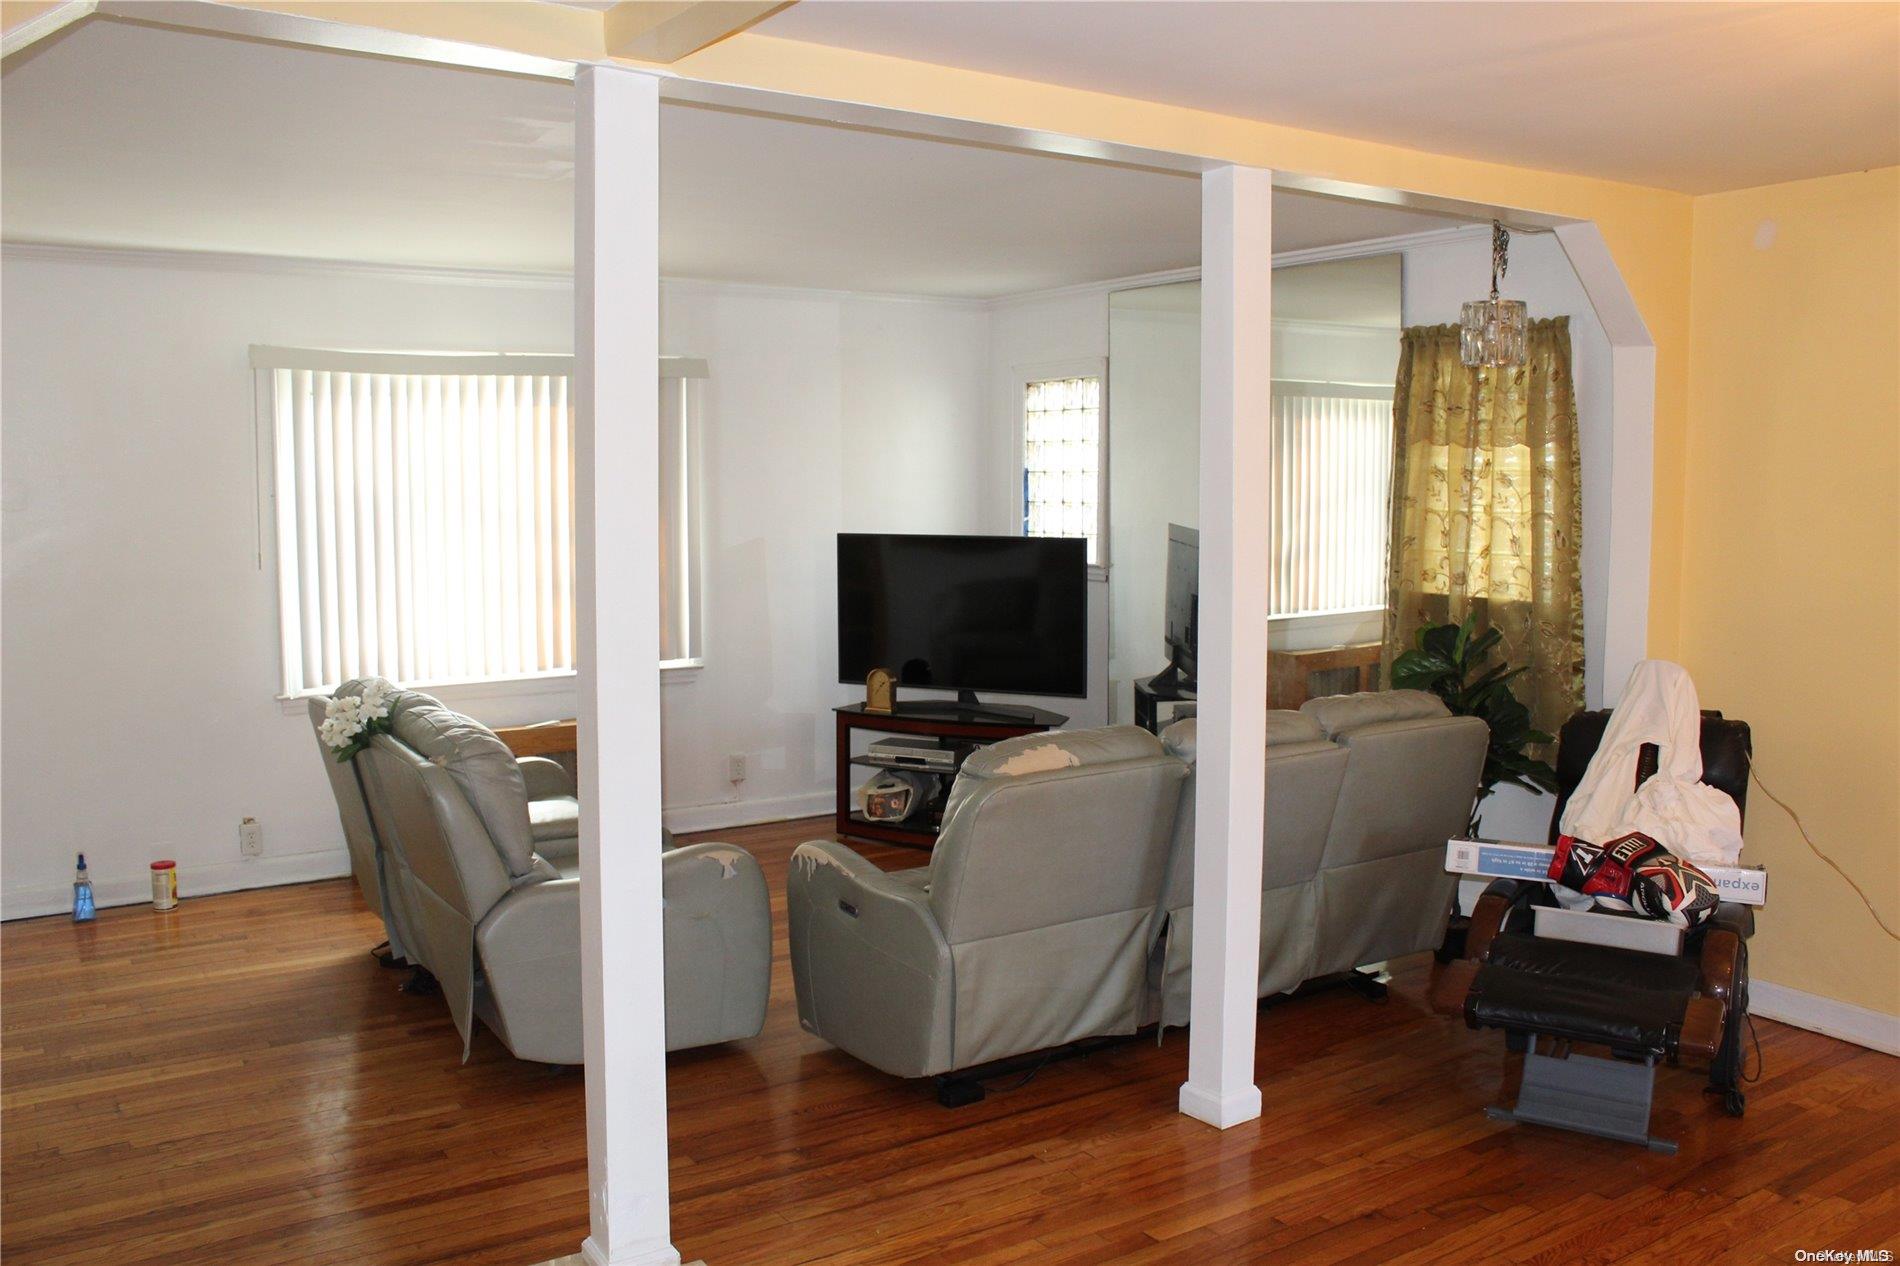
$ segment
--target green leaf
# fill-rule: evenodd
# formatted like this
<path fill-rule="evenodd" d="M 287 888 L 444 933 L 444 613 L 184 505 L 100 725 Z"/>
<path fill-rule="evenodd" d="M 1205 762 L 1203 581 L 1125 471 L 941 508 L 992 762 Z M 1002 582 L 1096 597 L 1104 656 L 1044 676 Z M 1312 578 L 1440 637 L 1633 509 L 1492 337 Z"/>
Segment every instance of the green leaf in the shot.
<path fill-rule="evenodd" d="M 1440 682 L 1455 671 L 1454 666 L 1441 656 L 1425 651 L 1408 651 L 1395 658 L 1391 672 L 1392 684 L 1395 688 L 1435 691 Z"/>
<path fill-rule="evenodd" d="M 1471 641 L 1466 653 L 1467 663 L 1473 665 L 1483 661 L 1494 647 L 1502 640 L 1502 634 L 1496 629 L 1492 627 Z"/>
<path fill-rule="evenodd" d="M 1429 626 L 1421 632 L 1420 649 L 1433 654 L 1442 659 L 1455 671 L 1463 667 L 1459 654 L 1460 627 L 1448 624 Z"/>

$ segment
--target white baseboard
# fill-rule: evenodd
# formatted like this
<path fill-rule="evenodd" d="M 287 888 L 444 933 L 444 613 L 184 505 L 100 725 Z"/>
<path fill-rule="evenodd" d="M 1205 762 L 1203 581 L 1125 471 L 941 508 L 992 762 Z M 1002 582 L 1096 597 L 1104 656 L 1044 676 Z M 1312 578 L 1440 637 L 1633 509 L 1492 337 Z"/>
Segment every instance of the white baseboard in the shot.
<path fill-rule="evenodd" d="M 329 850 L 183 868 L 180 873 L 180 899 L 226 892 L 285 885 L 346 876 L 351 873 L 349 854 L 343 847 Z M 670 829 L 683 834 L 829 814 L 835 805 L 835 792 L 818 791 L 791 796 L 680 807 L 665 810 L 663 820 Z M 71 913 L 72 893 L 70 882 L 52 886 L 28 887 L 0 892 L 0 921 Z M 131 875 L 108 876 L 96 873 L 93 878 L 95 904 L 102 909 L 150 902 L 149 872 Z"/>
<path fill-rule="evenodd" d="M 1751 980 L 1748 987 L 1750 1012 L 1755 1015 L 1823 1034 L 1891 1055 L 1900 1055 L 1900 1017 L 1767 981 Z"/>
<path fill-rule="evenodd" d="M 1217 1091 L 1203 1088 L 1190 1082 L 1180 1086 L 1178 1105 L 1182 1113 L 1223 1130 L 1262 1116 L 1262 1096 L 1256 1085 L 1223 1096 Z"/>
<path fill-rule="evenodd" d="M 666 808 L 663 813 L 664 825 L 673 832 L 684 834 L 830 814 L 835 810 L 835 791 L 816 791 L 789 796 Z"/>
<path fill-rule="evenodd" d="M 590 1235 L 583 1243 L 578 1260 L 586 1266 L 679 1266 L 682 1257 L 671 1245 L 636 1250 L 610 1257 Z"/>
<path fill-rule="evenodd" d="M 199 896 L 342 877 L 350 874 L 350 858 L 345 848 L 262 858 L 251 860 L 185 868 L 180 871 L 180 899 L 186 901 Z M 0 893 L 0 921 L 71 913 L 73 891 L 69 883 L 56 886 L 26 888 Z M 149 872 L 133 876 L 93 877 L 95 904 L 100 908 L 149 903 L 151 896 Z"/>

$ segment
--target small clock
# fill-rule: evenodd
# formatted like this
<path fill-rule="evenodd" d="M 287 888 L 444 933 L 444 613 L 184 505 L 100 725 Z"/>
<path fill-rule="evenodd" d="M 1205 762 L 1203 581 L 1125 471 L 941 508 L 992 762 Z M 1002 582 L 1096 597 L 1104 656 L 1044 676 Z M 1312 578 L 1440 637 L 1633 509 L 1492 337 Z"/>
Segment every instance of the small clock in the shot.
<path fill-rule="evenodd" d="M 865 710 L 872 713 L 888 714 L 894 711 L 894 699 L 895 677 L 888 669 L 875 668 L 867 676 Z"/>

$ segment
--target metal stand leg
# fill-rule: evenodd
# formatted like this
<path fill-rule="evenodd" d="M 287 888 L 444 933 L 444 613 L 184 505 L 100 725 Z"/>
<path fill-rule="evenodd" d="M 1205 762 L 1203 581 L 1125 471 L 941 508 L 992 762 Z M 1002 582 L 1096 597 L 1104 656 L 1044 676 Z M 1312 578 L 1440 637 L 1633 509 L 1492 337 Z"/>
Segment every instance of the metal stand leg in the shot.
<path fill-rule="evenodd" d="M 1638 1064 L 1578 1055 L 1562 1059 L 1530 1052 L 1525 1055 L 1516 1108 L 1488 1107 L 1485 1114 L 1495 1120 L 1539 1124 L 1643 1145 L 1656 1152 L 1672 1155 L 1678 1150 L 1675 1142 L 1652 1137 L 1648 1131 L 1654 1084 L 1654 1061 Z"/>
<path fill-rule="evenodd" d="M 1024 1084 L 1048 1064 L 1081 1057 L 1134 1040 L 1134 1034 L 1082 1039 L 1064 1046 L 1017 1056 L 940 1075 L 934 1078 L 938 1103 L 949 1109 L 983 1101 L 987 1093 L 982 1081 L 1018 1074 Z"/>
<path fill-rule="evenodd" d="M 1383 1002 L 1388 999 L 1389 992 L 1385 977 L 1381 974 L 1374 974 L 1358 969 L 1346 973 L 1342 982 L 1349 989 L 1370 1001 Z"/>

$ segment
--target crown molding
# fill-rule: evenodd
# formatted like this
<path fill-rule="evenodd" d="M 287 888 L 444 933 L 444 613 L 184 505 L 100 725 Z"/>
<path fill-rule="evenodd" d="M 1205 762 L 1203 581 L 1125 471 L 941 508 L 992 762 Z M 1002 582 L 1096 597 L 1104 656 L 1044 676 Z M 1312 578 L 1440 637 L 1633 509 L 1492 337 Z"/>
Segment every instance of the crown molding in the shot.
<path fill-rule="evenodd" d="M 1489 225 L 1460 225 L 1451 227 L 1335 245 L 1275 253 L 1272 260 L 1274 269 L 1386 254 L 1478 238 L 1489 240 Z M 1201 271 L 1198 265 L 1180 268 L 1005 295 L 986 301 L 991 308 L 1011 307 L 1200 279 Z"/>
<path fill-rule="evenodd" d="M 0 258 L 64 263 L 215 271 L 259 274 L 349 277 L 536 289 L 572 289 L 571 272 L 477 268 L 256 254 L 10 240 L 0 243 Z M 688 277 L 662 276 L 662 288 L 672 292 L 752 293 L 771 296 L 925 304 L 984 310 L 994 302 L 988 299 L 774 285 Z"/>
<path fill-rule="evenodd" d="M 1199 279 L 1201 270 L 1199 265 L 1003 295 L 985 301 L 986 306 L 993 309 L 1027 305 L 1050 301 L 1107 294 L 1117 290 L 1136 289 Z"/>
<path fill-rule="evenodd" d="M 22 240 L 0 241 L 0 258 L 51 262 L 264 274 L 349 277 L 530 289 L 572 289 L 571 272 L 518 269 L 492 269 L 264 254 L 113 246 Z M 662 276 L 663 287 L 674 292 L 715 292 L 925 304 L 976 310 L 994 310 L 1200 279 L 1198 265 L 984 298 L 775 285 L 691 277 Z M 1469 225 L 1275 254 L 1273 268 L 1373 256 L 1488 237 L 1488 225 Z"/>
<path fill-rule="evenodd" d="M 1490 226 L 1473 224 L 1365 240 L 1336 245 L 1275 253 L 1272 264 L 1275 269 L 1374 256 L 1480 238 L 1489 241 Z"/>
<path fill-rule="evenodd" d="M 661 275 L 662 289 L 676 294 L 688 293 L 754 294 L 766 297 L 789 297 L 834 300 L 858 300 L 891 303 L 903 303 L 953 307 L 977 311 L 986 310 L 994 305 L 995 300 L 962 296 L 937 296 L 917 293 L 866 291 L 727 281 L 717 279 Z"/>
<path fill-rule="evenodd" d="M 527 270 L 490 269 L 259 254 L 9 240 L 0 244 L 0 257 L 51 262 L 229 272 L 367 277 L 390 280 L 409 280 L 539 289 L 572 288 L 571 273 Z"/>

